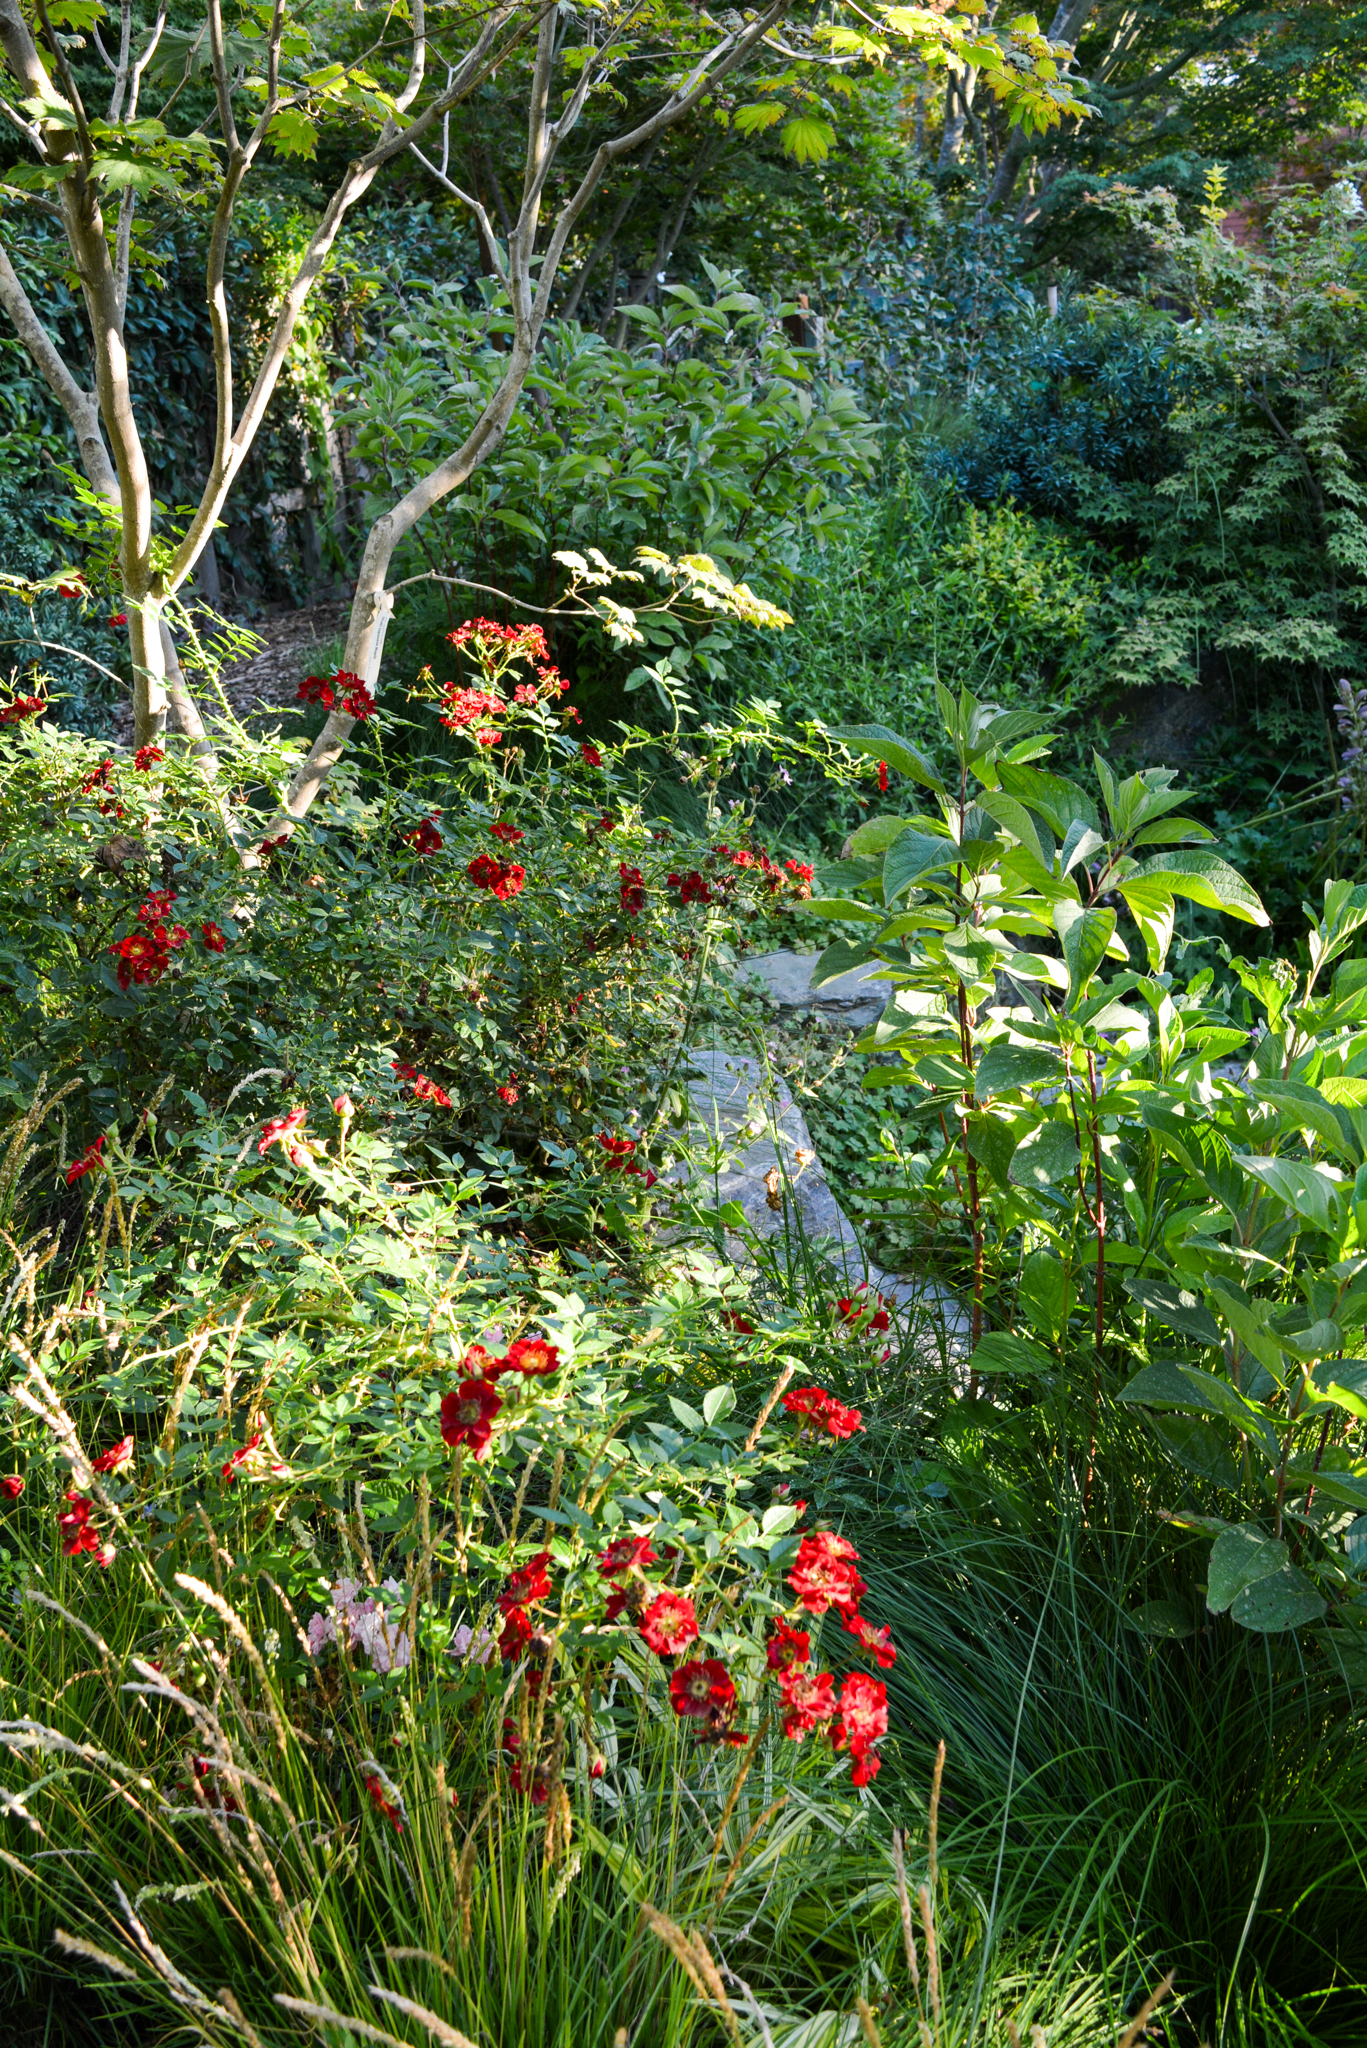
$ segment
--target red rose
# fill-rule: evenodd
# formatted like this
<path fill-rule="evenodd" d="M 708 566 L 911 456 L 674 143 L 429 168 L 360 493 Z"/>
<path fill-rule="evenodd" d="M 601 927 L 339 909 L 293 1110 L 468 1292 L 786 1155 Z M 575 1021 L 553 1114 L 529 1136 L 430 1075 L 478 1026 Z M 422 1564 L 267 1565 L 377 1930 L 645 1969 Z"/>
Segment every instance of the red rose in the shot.
<path fill-rule="evenodd" d="M 838 1708 L 833 1689 L 833 1679 L 831 1673 L 809 1674 L 799 1668 L 782 1672 L 779 1682 L 784 1711 L 783 1722 L 785 1735 L 791 1740 L 801 1740 L 807 1733 L 833 1718 Z"/>
<path fill-rule="evenodd" d="M 93 1471 L 100 1474 L 117 1475 L 133 1463 L 133 1438 L 127 1435 L 91 1463 Z"/>
<path fill-rule="evenodd" d="M 25 1480 L 20 1475 L 8 1475 L 0 1479 L 0 1489 L 10 1501 L 18 1500 L 25 1488 Z"/>
<path fill-rule="evenodd" d="M 442 849 L 444 842 L 431 817 L 423 818 L 415 830 L 405 835 L 406 843 L 412 846 L 419 856 L 428 856 Z"/>
<path fill-rule="evenodd" d="M 581 755 L 586 765 L 595 769 L 602 766 L 602 756 L 598 749 L 590 743 L 584 741 L 580 748 Z"/>
<path fill-rule="evenodd" d="M 537 1553 L 525 1566 L 511 1572 L 505 1587 L 498 1597 L 498 1604 L 505 1617 L 516 1608 L 523 1607 L 548 1597 L 552 1589 L 547 1567 L 552 1559 L 549 1549 Z"/>
<path fill-rule="evenodd" d="M 807 1631 L 795 1629 L 785 1619 L 779 1619 L 765 1647 L 768 1669 L 778 1672 L 787 1672 L 806 1664 L 810 1655 L 810 1637 Z"/>
<path fill-rule="evenodd" d="M 723 1663 L 715 1658 L 685 1663 L 673 1670 L 669 1683 L 670 1700 L 676 1714 L 687 1717 L 729 1716 L 734 1709 L 736 1698 L 735 1686 Z"/>
<path fill-rule="evenodd" d="M 87 1149 L 83 1154 L 68 1167 L 65 1178 L 69 1187 L 99 1165 L 107 1134 L 102 1134 Z"/>
<path fill-rule="evenodd" d="M 307 1107 L 294 1107 L 286 1117 L 269 1120 L 264 1127 L 257 1149 L 260 1156 L 264 1157 L 272 1146 L 278 1143 L 295 1166 L 306 1164 L 307 1154 L 302 1144 L 295 1141 L 295 1133 L 300 1131 L 307 1115 Z"/>
<path fill-rule="evenodd" d="M 527 1376 L 545 1376 L 558 1371 L 561 1362 L 558 1348 L 543 1338 L 519 1339 L 509 1347 L 504 1362 L 505 1369 Z"/>
<path fill-rule="evenodd" d="M 226 936 L 222 930 L 214 921 L 202 922 L 201 928 L 203 944 L 206 951 L 216 953 L 223 953 L 227 944 Z"/>
<path fill-rule="evenodd" d="M 853 1765 L 851 1780 L 856 1785 L 868 1784 L 880 1768 L 880 1761 L 872 1746 L 887 1732 L 888 1722 L 886 1684 L 859 1672 L 852 1672 L 844 1679 L 839 1704 L 839 1716 L 831 1727 L 832 1748 L 836 1750 L 848 1749 Z"/>
<path fill-rule="evenodd" d="M 620 886 L 619 890 L 621 909 L 628 915 L 634 917 L 644 908 L 646 899 L 642 873 L 639 868 L 620 862 L 619 867 Z"/>
<path fill-rule="evenodd" d="M 645 1611 L 641 1619 L 640 1631 L 648 1646 L 661 1657 L 674 1657 L 698 1636 L 698 1629 L 694 1606 L 692 1599 L 669 1592 L 661 1592 Z"/>
<path fill-rule="evenodd" d="M 491 835 L 501 842 L 510 845 L 518 843 L 524 838 L 525 834 L 506 821 L 499 821 L 489 827 Z"/>
<path fill-rule="evenodd" d="M 855 1608 L 867 1589 L 854 1567 L 859 1554 L 847 1540 L 826 1531 L 802 1538 L 796 1561 L 787 1582 L 807 1612 L 822 1615 L 833 1605 L 842 1610 Z"/>
<path fill-rule="evenodd" d="M 141 772 L 150 772 L 152 766 L 165 758 L 164 749 L 152 742 L 137 749 L 133 758 L 134 768 Z"/>
<path fill-rule="evenodd" d="M 892 1642 L 890 1627 L 886 1626 L 879 1628 L 855 1611 L 847 1611 L 842 1615 L 845 1630 L 856 1637 L 862 1649 L 873 1656 L 880 1668 L 890 1668 L 896 1663 L 897 1651 Z"/>
<path fill-rule="evenodd" d="M 601 1576 L 610 1580 L 659 1562 L 648 1537 L 624 1537 L 616 1540 L 598 1557 L 598 1568 Z"/>
<path fill-rule="evenodd" d="M 478 1459 L 484 1455 L 490 1442 L 493 1421 L 504 1403 L 489 1381 L 466 1379 L 456 1390 L 445 1394 L 441 1404 L 441 1433 L 444 1441 L 453 1448 L 468 1443 Z"/>

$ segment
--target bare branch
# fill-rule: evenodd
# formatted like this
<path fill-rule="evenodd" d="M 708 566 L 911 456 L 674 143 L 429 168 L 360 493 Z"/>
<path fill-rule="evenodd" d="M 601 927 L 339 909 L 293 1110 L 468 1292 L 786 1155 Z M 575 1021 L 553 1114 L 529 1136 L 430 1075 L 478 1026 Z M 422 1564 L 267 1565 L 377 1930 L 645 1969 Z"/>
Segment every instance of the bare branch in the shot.
<path fill-rule="evenodd" d="M 124 97 L 128 81 L 132 18 L 131 0 L 120 0 L 120 37 L 118 62 L 110 67 L 115 73 L 107 118 L 112 125 L 121 119 Z M 108 65 L 109 60 L 100 45 L 100 54 Z"/>
<path fill-rule="evenodd" d="M 451 180 L 444 170 L 437 167 L 426 158 L 416 144 L 410 144 L 410 152 L 439 185 L 470 210 L 478 225 L 487 256 L 495 273 L 504 287 L 508 289 L 508 277 L 486 209 L 478 199 L 468 194 Z"/>
<path fill-rule="evenodd" d="M 118 484 L 102 436 L 98 404 L 93 395 L 83 390 L 67 368 L 30 301 L 5 249 L 0 245 L 0 300 L 28 353 L 63 410 L 75 434 L 83 467 L 93 489 L 117 504 Z"/>

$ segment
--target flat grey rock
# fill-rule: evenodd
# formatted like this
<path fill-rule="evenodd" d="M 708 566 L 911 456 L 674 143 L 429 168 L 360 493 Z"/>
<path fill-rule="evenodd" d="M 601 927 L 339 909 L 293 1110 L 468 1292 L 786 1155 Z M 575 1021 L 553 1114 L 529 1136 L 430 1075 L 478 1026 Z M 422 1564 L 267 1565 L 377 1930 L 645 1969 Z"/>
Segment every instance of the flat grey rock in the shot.
<path fill-rule="evenodd" d="M 926 1275 L 892 1275 L 868 1259 L 851 1224 L 834 1197 L 802 1115 L 787 1089 L 752 1057 L 723 1051 L 694 1049 L 689 1055 L 687 1082 L 693 1114 L 692 1139 L 696 1146 L 711 1148 L 717 1162 L 704 1181 L 700 1171 L 693 1192 L 710 1206 L 738 1205 L 750 1230 L 763 1239 L 788 1231 L 831 1264 L 850 1291 L 862 1283 L 882 1293 L 908 1327 L 919 1327 L 943 1342 L 951 1358 L 967 1353 L 971 1321 L 958 1298 Z M 736 1233 L 726 1233 L 727 1256 L 740 1265 L 746 1256 L 744 1240 Z M 678 1167 L 669 1177 L 692 1177 L 687 1167 Z"/>
<path fill-rule="evenodd" d="M 782 950 L 744 960 L 737 969 L 737 981 L 758 980 L 782 1010 L 816 1009 L 861 1028 L 878 1020 L 891 993 L 885 974 L 875 965 L 854 969 L 814 989 L 810 981 L 819 956 Z"/>

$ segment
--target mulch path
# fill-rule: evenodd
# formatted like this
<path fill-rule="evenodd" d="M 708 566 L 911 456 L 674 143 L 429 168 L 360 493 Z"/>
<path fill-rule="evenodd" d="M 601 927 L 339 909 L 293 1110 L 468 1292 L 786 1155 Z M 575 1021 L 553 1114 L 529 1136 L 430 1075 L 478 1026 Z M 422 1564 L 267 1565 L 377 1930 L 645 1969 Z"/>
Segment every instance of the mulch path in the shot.
<path fill-rule="evenodd" d="M 300 609 L 265 617 L 250 628 L 264 644 L 253 656 L 224 670 L 223 687 L 236 716 L 244 722 L 295 704 L 298 684 L 311 671 L 317 649 L 345 632 L 351 609 L 349 599 L 328 599 Z M 132 703 L 125 702 L 112 708 L 110 719 L 113 737 L 130 748 L 133 741 Z M 200 689 L 195 695 L 208 729 L 221 722 L 214 693 Z"/>

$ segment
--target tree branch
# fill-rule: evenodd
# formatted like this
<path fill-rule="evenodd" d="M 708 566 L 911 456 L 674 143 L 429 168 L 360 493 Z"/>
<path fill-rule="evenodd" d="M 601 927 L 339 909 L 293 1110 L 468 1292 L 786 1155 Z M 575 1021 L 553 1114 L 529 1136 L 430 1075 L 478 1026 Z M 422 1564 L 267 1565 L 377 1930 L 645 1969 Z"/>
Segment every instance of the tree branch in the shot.
<path fill-rule="evenodd" d="M 66 366 L 31 303 L 5 249 L 0 244 L 0 303 L 8 314 L 24 347 L 67 417 L 75 435 L 83 468 L 93 489 L 112 502 L 119 503 L 118 483 L 101 432 L 99 407 L 93 395 L 82 389 Z"/>

